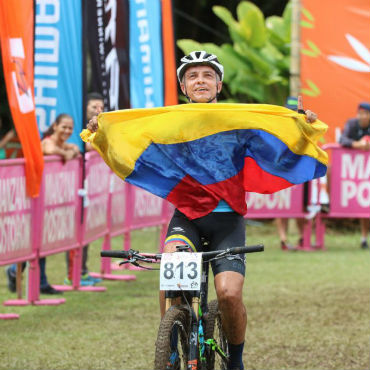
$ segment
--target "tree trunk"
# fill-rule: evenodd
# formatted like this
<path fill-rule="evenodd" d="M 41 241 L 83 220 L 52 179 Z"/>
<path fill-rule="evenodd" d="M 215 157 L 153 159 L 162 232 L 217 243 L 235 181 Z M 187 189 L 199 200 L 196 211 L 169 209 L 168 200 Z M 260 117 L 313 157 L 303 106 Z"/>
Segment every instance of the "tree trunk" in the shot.
<path fill-rule="evenodd" d="M 292 0 L 292 13 L 291 36 L 291 50 L 290 73 L 290 96 L 298 96 L 300 92 L 300 54 L 301 44 L 300 35 L 301 25 L 300 27 L 301 19 L 301 0 Z"/>

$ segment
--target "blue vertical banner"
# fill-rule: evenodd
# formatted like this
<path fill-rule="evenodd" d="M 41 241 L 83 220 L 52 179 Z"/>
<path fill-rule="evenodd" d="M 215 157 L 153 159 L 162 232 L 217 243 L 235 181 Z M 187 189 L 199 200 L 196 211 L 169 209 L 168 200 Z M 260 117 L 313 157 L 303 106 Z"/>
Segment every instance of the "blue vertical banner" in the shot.
<path fill-rule="evenodd" d="M 34 82 L 36 113 L 38 125 L 41 136 L 54 121 L 57 115 L 64 113 L 71 115 L 74 121 L 74 132 L 68 141 L 77 144 L 82 151 L 83 145 L 79 135 L 83 125 L 82 118 L 83 101 L 82 97 L 83 91 L 82 42 L 82 9 L 80 0 L 36 0 L 35 15 L 35 51 Z"/>
<path fill-rule="evenodd" d="M 163 58 L 162 54 L 161 15 L 161 0 L 130 0 L 129 5 L 129 9 L 130 17 L 129 21 L 130 35 L 130 99 L 132 108 L 148 108 L 158 106 L 163 106 L 164 101 L 163 90 Z"/>

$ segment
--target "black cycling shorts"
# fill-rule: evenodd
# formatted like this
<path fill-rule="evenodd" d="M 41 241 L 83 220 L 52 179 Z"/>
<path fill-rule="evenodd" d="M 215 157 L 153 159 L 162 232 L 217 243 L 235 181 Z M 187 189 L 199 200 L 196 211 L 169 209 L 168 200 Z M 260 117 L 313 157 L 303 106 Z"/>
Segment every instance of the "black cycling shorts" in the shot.
<path fill-rule="evenodd" d="M 201 252 L 202 251 L 223 250 L 232 247 L 245 246 L 245 221 L 242 215 L 235 212 L 212 212 L 205 216 L 196 219 L 190 220 L 182 213 L 176 209 L 168 227 L 166 243 L 178 241 L 182 244 L 184 242 L 195 251 Z M 245 254 L 242 254 L 211 261 L 213 273 L 215 275 L 221 272 L 228 271 L 232 271 L 237 272 L 245 276 Z M 209 245 L 203 243 L 205 240 Z"/>

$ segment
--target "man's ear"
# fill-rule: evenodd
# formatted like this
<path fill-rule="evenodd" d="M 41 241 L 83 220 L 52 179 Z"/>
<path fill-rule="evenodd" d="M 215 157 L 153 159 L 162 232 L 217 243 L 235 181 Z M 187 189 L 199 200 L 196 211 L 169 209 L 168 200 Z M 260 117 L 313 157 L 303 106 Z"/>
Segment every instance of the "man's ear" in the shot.
<path fill-rule="evenodd" d="M 217 84 L 217 93 L 220 93 L 222 89 L 223 82 L 222 81 L 218 81 Z"/>
<path fill-rule="evenodd" d="M 180 83 L 180 87 L 183 94 L 186 95 L 185 88 L 185 84 L 181 82 Z"/>

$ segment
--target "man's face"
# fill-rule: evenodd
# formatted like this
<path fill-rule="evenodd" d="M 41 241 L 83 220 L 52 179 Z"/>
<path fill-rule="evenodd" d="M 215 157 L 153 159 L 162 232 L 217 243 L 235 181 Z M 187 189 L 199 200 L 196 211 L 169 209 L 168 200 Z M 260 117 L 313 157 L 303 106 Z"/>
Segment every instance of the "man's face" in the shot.
<path fill-rule="evenodd" d="M 101 112 L 102 112 L 104 108 L 104 104 L 102 100 L 98 99 L 91 99 L 93 100 L 89 100 L 86 110 L 86 118 L 88 122 L 92 117 L 97 115 Z"/>
<path fill-rule="evenodd" d="M 182 81 L 180 85 L 182 92 L 190 98 L 192 102 L 201 103 L 205 103 L 210 102 L 214 103 L 217 101 L 216 96 L 221 90 L 222 86 L 222 81 L 220 81 L 218 76 L 214 69 L 208 66 L 194 66 L 188 68 L 185 73 Z M 211 102 L 210 99 L 214 99 Z"/>
<path fill-rule="evenodd" d="M 357 117 L 359 121 L 360 126 L 365 128 L 369 126 L 370 124 L 370 113 L 368 110 L 360 108 L 357 113 Z"/>

